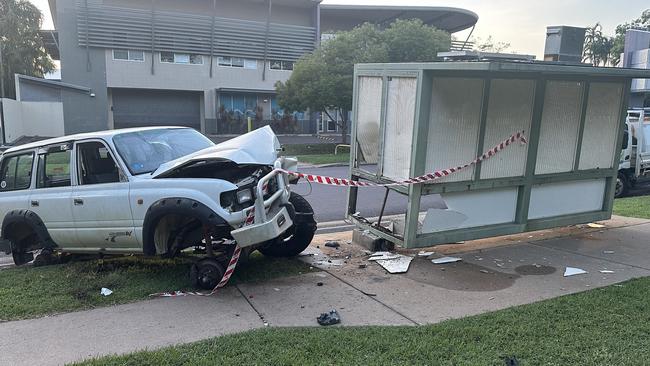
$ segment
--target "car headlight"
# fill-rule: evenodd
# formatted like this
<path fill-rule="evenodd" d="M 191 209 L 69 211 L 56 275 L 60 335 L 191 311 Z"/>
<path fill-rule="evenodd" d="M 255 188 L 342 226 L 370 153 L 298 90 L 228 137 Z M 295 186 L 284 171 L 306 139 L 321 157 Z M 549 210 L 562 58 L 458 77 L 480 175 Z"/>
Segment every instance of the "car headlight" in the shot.
<path fill-rule="evenodd" d="M 242 204 L 253 200 L 253 196 L 252 191 L 251 189 L 244 189 L 237 192 L 237 203 Z"/>

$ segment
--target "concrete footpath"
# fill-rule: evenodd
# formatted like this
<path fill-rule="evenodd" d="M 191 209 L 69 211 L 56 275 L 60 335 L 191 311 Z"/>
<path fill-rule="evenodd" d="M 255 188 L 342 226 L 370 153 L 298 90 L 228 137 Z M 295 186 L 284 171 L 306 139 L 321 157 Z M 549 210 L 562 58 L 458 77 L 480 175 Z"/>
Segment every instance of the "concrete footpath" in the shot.
<path fill-rule="evenodd" d="M 450 248 L 444 247 L 433 257 L 446 255 L 456 250 L 462 261 L 454 264 L 435 265 L 425 258 L 414 258 L 408 273 L 401 275 L 390 275 L 375 263 L 370 262 L 360 249 L 344 242 L 339 251 L 311 248 L 315 256 L 302 257 L 325 269 L 298 276 L 228 287 L 212 298 L 193 297 L 161 299 L 29 320 L 0 323 L 0 363 L 10 365 L 57 365 L 97 356 L 163 347 L 262 327 L 316 326 L 315 316 L 331 309 L 338 309 L 344 326 L 365 325 L 421 325 L 520 305 L 609 285 L 639 277 L 650 276 L 650 220 L 618 220 L 614 228 L 581 228 L 559 235 L 562 230 L 494 239 L 479 245 L 471 242 Z M 581 268 L 589 273 L 571 277 L 563 277 L 565 267 Z"/>

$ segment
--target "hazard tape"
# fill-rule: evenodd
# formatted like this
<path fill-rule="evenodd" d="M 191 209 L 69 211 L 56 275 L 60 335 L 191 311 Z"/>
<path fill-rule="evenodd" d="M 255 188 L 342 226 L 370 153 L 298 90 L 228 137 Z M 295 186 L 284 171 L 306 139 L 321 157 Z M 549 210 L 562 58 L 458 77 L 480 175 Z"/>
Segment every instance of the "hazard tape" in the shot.
<path fill-rule="evenodd" d="M 387 184 L 379 184 L 355 181 L 347 179 L 316 175 L 307 174 L 280 169 L 275 170 L 296 177 L 303 178 L 310 182 L 318 184 L 336 186 L 363 187 L 384 187 L 409 185 L 429 182 L 444 178 L 467 168 L 471 166 L 476 165 L 493 157 L 506 148 L 516 142 L 520 142 L 523 145 L 528 143 L 523 131 L 514 134 L 471 162 L 464 165 L 437 171 L 421 176 L 398 182 Z"/>

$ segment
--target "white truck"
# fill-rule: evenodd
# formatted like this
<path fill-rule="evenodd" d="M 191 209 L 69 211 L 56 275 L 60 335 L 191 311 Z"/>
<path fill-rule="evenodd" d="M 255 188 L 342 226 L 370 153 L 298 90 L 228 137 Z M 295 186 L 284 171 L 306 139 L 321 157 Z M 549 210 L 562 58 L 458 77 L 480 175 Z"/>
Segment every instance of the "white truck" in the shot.
<path fill-rule="evenodd" d="M 625 196 L 637 183 L 646 179 L 650 178 L 650 108 L 628 109 L 626 120 L 626 124 L 619 164 L 619 168 L 615 196 L 618 198 Z"/>
<path fill-rule="evenodd" d="M 290 191 L 288 175 L 279 172 L 276 168 L 295 170 L 298 160 L 279 157 L 280 144 L 269 126 L 217 145 L 196 131 L 188 128 L 166 127 L 115 130 L 67 136 L 14 147 L 5 151 L 0 160 L 0 249 L 12 254 L 15 264 L 20 265 L 30 262 L 39 251 L 34 264 L 46 264 L 53 253 L 83 253 L 159 255 L 172 257 L 191 247 L 205 252 L 206 256 L 194 264 L 191 272 L 193 285 L 210 290 L 221 280 L 237 243 L 244 256 L 257 249 L 265 255 L 286 257 L 298 255 L 311 243 L 316 227 L 312 207 L 302 196 Z"/>

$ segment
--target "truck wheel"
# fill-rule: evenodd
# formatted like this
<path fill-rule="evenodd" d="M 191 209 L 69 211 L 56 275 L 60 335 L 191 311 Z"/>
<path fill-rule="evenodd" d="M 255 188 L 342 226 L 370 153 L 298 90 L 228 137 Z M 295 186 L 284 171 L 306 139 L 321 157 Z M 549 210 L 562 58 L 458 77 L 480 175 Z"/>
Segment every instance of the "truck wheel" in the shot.
<path fill-rule="evenodd" d="M 311 220 L 295 223 L 290 236 L 284 239 L 273 241 L 258 249 L 263 255 L 271 257 L 292 257 L 296 256 L 305 250 L 309 245 L 313 239 L 316 228 L 316 223 L 313 217 L 313 209 L 307 200 L 298 194 L 291 192 L 289 201 L 294 207 L 297 214 L 306 214 L 311 215 Z"/>
<path fill-rule="evenodd" d="M 225 267 L 215 259 L 211 258 L 205 258 L 192 265 L 190 272 L 190 279 L 193 286 L 200 289 L 207 290 L 212 290 L 217 286 L 223 277 L 225 272 Z"/>
<path fill-rule="evenodd" d="M 627 194 L 630 187 L 630 184 L 628 179 L 624 174 L 620 173 L 619 173 L 617 177 L 615 191 L 615 198 L 619 198 L 623 197 Z"/>

